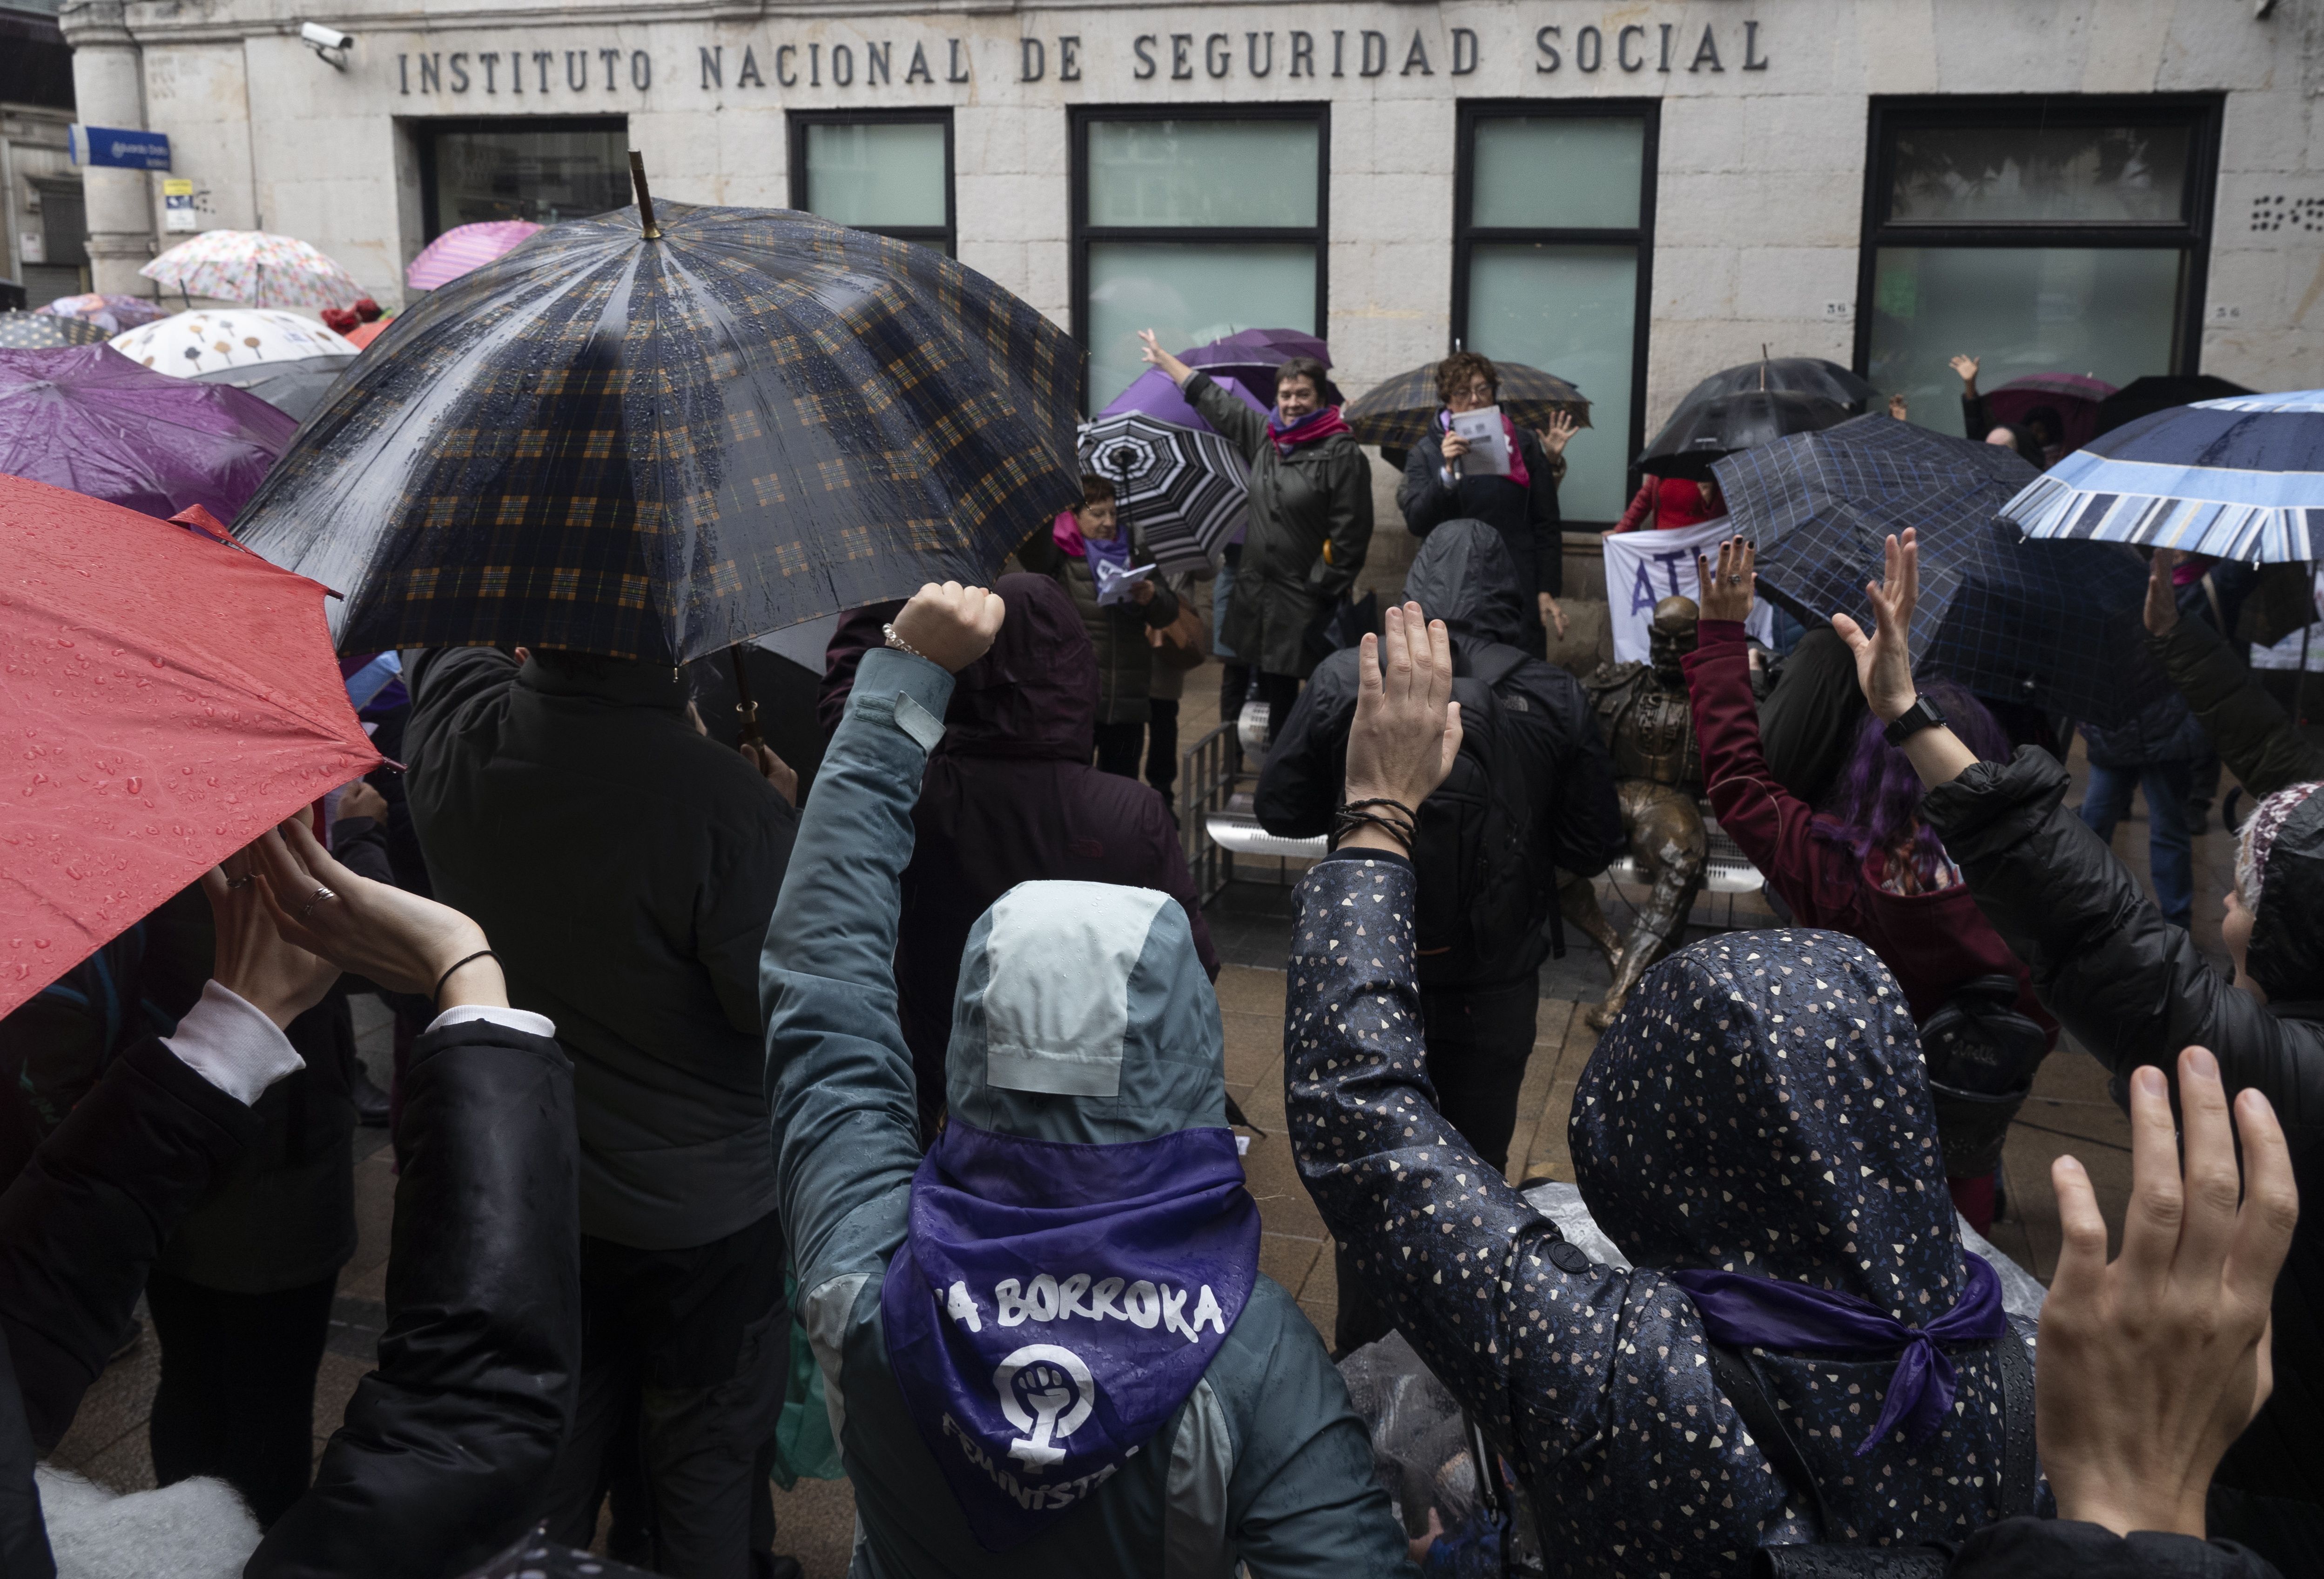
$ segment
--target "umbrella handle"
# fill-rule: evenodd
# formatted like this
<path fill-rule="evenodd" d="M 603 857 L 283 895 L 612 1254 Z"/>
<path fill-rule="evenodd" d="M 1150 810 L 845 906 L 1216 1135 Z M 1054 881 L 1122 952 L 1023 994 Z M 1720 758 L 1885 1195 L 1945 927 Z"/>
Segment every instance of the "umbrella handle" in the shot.
<path fill-rule="evenodd" d="M 653 209 L 641 152 L 632 149 L 628 156 L 634 192 L 640 211 L 642 237 L 648 240 L 658 240 L 661 235 Z"/>
<path fill-rule="evenodd" d="M 735 711 L 741 716 L 740 742 L 745 745 L 764 744 L 763 736 L 759 721 L 759 708 L 751 694 L 742 647 L 738 643 L 731 645 L 728 651 L 739 699 Z"/>

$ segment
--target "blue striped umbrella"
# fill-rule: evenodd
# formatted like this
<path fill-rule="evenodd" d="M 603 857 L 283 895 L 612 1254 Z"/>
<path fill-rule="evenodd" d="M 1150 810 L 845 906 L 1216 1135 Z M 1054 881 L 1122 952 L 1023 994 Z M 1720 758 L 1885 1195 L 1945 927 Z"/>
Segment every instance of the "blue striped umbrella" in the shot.
<path fill-rule="evenodd" d="M 2100 436 L 2029 484 L 2005 504 L 2000 513 L 2034 538 L 2095 540 L 2166 547 L 2241 561 L 2290 562 L 2314 559 L 2324 533 L 2324 389 L 2215 400 L 2159 411 Z"/>

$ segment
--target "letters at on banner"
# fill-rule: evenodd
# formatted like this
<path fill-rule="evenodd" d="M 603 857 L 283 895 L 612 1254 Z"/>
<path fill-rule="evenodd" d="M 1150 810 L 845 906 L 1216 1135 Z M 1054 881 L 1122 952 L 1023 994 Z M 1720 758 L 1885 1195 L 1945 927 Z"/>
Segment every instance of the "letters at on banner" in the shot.
<path fill-rule="evenodd" d="M 1699 553 L 1715 559 L 1719 543 L 1736 531 L 1731 519 L 1721 517 L 1695 526 L 1665 531 L 1641 531 L 1604 536 L 1604 560 L 1615 661 L 1648 661 L 1650 625 L 1655 603 L 1674 596 L 1700 599 L 1696 559 Z M 1763 644 L 1770 642 L 1773 629 L 1772 610 L 1764 596 L 1756 600 L 1746 630 Z"/>

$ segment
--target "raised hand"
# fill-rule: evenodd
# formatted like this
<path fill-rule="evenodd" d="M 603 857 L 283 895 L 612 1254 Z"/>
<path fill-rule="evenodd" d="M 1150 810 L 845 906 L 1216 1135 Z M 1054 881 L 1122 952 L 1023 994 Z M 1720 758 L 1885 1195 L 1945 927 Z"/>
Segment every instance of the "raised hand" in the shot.
<path fill-rule="evenodd" d="M 1887 416 L 1897 420 L 1909 420 L 1909 404 L 1905 396 L 1900 393 L 1894 393 L 1888 397 L 1886 407 Z"/>
<path fill-rule="evenodd" d="M 2178 623 L 2177 590 L 2172 582 L 2172 571 L 2184 557 L 2179 549 L 2155 549 L 2151 564 L 2144 608 L 2144 620 L 2146 630 L 2157 637 L 2168 635 Z"/>
<path fill-rule="evenodd" d="M 261 880 L 253 875 L 259 846 L 254 844 L 202 876 L 202 885 L 212 910 L 215 926 L 214 979 L 283 1028 L 320 1002 L 340 973 L 340 966 L 285 939 L 270 914 Z"/>
<path fill-rule="evenodd" d="M 1966 355 L 1955 355 L 1950 360 L 1949 365 L 1962 380 L 1970 392 L 1974 392 L 1976 380 L 1980 367 L 1979 360 Z"/>
<path fill-rule="evenodd" d="M 1427 622 L 1416 602 L 1385 611 L 1383 634 L 1364 636 L 1360 657 L 1360 695 L 1348 747 L 1344 799 L 1349 802 L 1374 799 L 1389 799 L 1415 812 L 1449 772 L 1457 755 L 1462 732 L 1458 704 L 1451 701 L 1452 669 L 1449 634 L 1443 621 Z M 1364 827 L 1345 842 L 1356 845 L 1384 836 Z"/>
<path fill-rule="evenodd" d="M 408 891 L 364 878 L 334 860 L 300 820 L 288 820 L 252 845 L 258 891 L 283 940 L 391 990 L 427 995 L 444 986 L 438 1009 L 464 1003 L 505 1006 L 505 984 L 496 961 L 487 957 L 469 964 L 444 981 L 456 964 L 489 947 L 482 928 L 460 912 Z"/>
<path fill-rule="evenodd" d="M 1551 413 L 1547 426 L 1536 432 L 1548 455 L 1553 458 L 1560 455 L 1579 430 L 1579 422 L 1570 412 L 1560 410 Z"/>
<path fill-rule="evenodd" d="M 1701 619 L 1741 622 L 1748 618 L 1753 606 L 1756 584 L 1756 547 L 1738 536 L 1720 542 L 1715 568 L 1705 556 L 1697 555 L 1699 594 L 1698 604 Z"/>
<path fill-rule="evenodd" d="M 1885 723 L 1893 722 L 1911 707 L 1917 693 L 1909 664 L 1909 633 L 1917 596 L 1917 544 L 1915 530 L 1908 528 L 1900 539 L 1893 534 L 1885 540 L 1883 580 L 1866 585 L 1877 626 L 1869 637 L 1853 618 L 1843 613 L 1831 615 L 1831 626 L 1846 642 L 1855 657 L 1859 686 L 1873 713 Z"/>
<path fill-rule="evenodd" d="M 2270 1298 L 2299 1214 L 2298 1195 L 2282 1131 L 2264 1094 L 2246 1087 L 2229 1108 L 2213 1055 L 2191 1046 L 2178 1059 L 2178 1137 L 2163 1070 L 2143 1066 L 2131 1077 L 2134 1183 L 2118 1260 L 2107 1261 L 2107 1231 L 2081 1163 L 2067 1155 L 2052 1165 L 2063 1239 L 2054 1282 L 2042 1314 L 2040 1362 L 2036 1371 L 2038 1450 L 2063 1518 L 2098 1523 L 2120 1534 L 2149 1529 L 2204 1537 L 2206 1492 L 2218 1462 L 2270 1394 Z"/>
<path fill-rule="evenodd" d="M 1138 331 L 1141 358 L 1147 364 L 1159 367 L 1178 385 L 1182 387 L 1192 375 L 1194 370 L 1174 355 L 1161 347 L 1154 331 L 1147 329 Z"/>
<path fill-rule="evenodd" d="M 1006 605 L 999 596 L 986 589 L 949 583 L 924 585 L 891 623 L 897 637 L 912 651 L 955 674 L 990 650 L 1005 617 Z"/>

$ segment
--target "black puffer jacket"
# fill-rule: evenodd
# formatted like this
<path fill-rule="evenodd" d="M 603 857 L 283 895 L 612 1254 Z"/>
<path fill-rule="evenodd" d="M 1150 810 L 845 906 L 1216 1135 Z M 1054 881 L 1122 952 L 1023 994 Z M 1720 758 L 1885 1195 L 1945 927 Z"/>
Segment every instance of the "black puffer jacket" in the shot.
<path fill-rule="evenodd" d="M 2236 988 L 2201 956 L 2186 932 L 2163 920 L 2133 875 L 2064 804 L 2068 773 L 2045 753 L 2024 747 L 2009 764 L 1978 764 L 1927 794 L 1923 812 L 1964 873 L 1980 908 L 2030 970 L 2038 994 L 2065 1029 L 2123 1079 L 2140 1064 L 2172 1068 L 2181 1048 L 2198 1043 L 2216 1054 L 2230 1094 L 2255 1085 L 2268 1095 L 2285 1128 L 2303 1198 L 2324 1201 L 2324 794 L 2305 802 L 2282 827 L 2268 862 L 2247 963 L 2268 1001 Z M 2314 1426 L 2324 1408 L 2324 1214 L 2304 1213 L 2276 1290 L 2273 1310 L 2274 1394 L 2219 1466 L 2218 1483 L 2261 1496 L 2324 1505 L 2324 1444 Z M 2222 739 L 2222 759 L 2237 766 Z"/>
<path fill-rule="evenodd" d="M 1594 876 L 1625 846 L 1610 762 L 1580 684 L 1572 675 L 1519 647 L 1524 655 L 1494 691 L 1538 817 L 1529 845 L 1542 856 L 1532 924 L 1482 956 L 1426 957 L 1420 966 L 1424 987 L 1485 985 L 1519 980 L 1538 970 L 1550 945 L 1541 928 L 1555 900 L 1553 867 Z M 1474 521 L 1447 522 L 1428 535 L 1407 577 L 1404 596 L 1446 623 L 1452 637 L 1456 697 L 1471 720 L 1482 716 L 1482 684 L 1473 678 L 1480 662 L 1523 642 L 1528 613 L 1501 538 L 1490 526 Z M 1348 648 L 1323 661 L 1292 711 L 1264 768 L 1255 799 L 1256 814 L 1269 832 L 1305 838 L 1330 832 L 1344 780 L 1345 757 L 1359 688 L 1360 651 Z"/>
<path fill-rule="evenodd" d="M 319 1463 L 313 1488 L 275 1524 L 245 1570 L 248 1578 L 428 1579 L 462 1573 L 516 1538 L 537 1519 L 547 1476 L 572 1417 L 580 1348 L 577 1171 L 572 1067 L 556 1041 L 477 1020 L 428 1032 L 414 1045 L 399 1126 L 403 1150 L 386 1291 L 390 1322 L 379 1345 L 380 1368 L 363 1380 Z"/>
<path fill-rule="evenodd" d="M 2094 1523 L 2029 1517 L 2003 1520 L 1978 1531 L 1964 1542 L 1947 1571 L 1948 1579 L 2282 1579 L 2275 1566 L 2234 1542 L 2141 1530 L 2125 1537 Z"/>
<path fill-rule="evenodd" d="M 2118 769 L 2136 769 L 2156 763 L 2190 761 L 2201 755 L 2207 743 L 2204 731 L 2181 696 L 2168 692 L 2123 723 L 2099 726 L 2084 721 L 2080 726 L 2087 743 L 2088 758 L 2093 765 Z"/>

